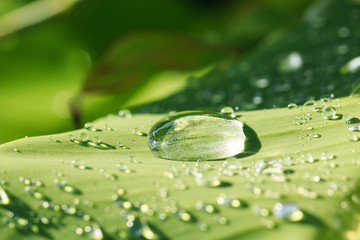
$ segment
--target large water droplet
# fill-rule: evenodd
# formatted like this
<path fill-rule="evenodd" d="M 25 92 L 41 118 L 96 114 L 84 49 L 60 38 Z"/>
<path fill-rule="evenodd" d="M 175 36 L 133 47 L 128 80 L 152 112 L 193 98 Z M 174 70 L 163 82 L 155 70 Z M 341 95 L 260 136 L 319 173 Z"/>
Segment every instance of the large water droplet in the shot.
<path fill-rule="evenodd" d="M 350 131 L 359 131 L 360 129 L 360 119 L 356 118 L 351 118 L 346 122 L 347 124 L 347 126 Z"/>
<path fill-rule="evenodd" d="M 235 119 L 220 114 L 212 113 L 194 112 L 190 111 L 188 112 L 182 112 L 165 117 L 155 124 L 150 131 L 148 141 L 148 145 L 155 156 L 161 158 L 179 160 L 220 159 L 233 156 L 243 151 L 245 144 L 245 136 L 243 130 L 243 123 Z"/>
<path fill-rule="evenodd" d="M 325 107 L 322 111 L 322 115 L 325 119 L 329 120 L 334 119 L 336 119 L 336 112 L 335 108 L 331 107 Z"/>

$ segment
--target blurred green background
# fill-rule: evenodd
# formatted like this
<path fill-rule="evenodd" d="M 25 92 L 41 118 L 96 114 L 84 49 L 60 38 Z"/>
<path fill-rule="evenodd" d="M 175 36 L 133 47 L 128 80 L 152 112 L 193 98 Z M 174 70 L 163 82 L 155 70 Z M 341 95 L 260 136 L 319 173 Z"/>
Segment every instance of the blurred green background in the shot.
<path fill-rule="evenodd" d="M 240 59 L 274 39 L 284 35 L 302 22 L 305 10 L 314 2 L 309 0 L 290 1 L 286 0 L 228 0 L 224 1 L 206 0 L 138 0 L 134 1 L 116 0 L 103 1 L 99 0 L 2 0 L 0 4 L 0 100 L 2 104 L 2 110 L 0 114 L 0 144 L 26 136 L 32 136 L 56 133 L 71 130 L 89 121 L 124 108 L 146 104 L 169 96 L 186 88 L 194 77 L 199 79 L 216 66 L 223 66 L 235 59 Z M 182 104 L 173 99 L 174 105 Z"/>

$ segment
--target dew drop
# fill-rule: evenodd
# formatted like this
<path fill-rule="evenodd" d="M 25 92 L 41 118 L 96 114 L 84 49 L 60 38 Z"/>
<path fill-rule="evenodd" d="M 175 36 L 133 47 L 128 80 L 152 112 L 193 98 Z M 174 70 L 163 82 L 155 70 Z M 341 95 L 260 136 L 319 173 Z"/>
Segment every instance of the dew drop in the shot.
<path fill-rule="evenodd" d="M 96 225 L 94 225 L 91 227 L 89 226 L 85 227 L 85 231 L 88 233 L 88 237 L 91 239 L 96 240 L 102 240 L 104 237 L 103 233 L 100 227 Z"/>
<path fill-rule="evenodd" d="M 221 182 L 218 177 L 216 173 L 217 172 L 203 172 L 195 175 L 195 178 L 196 182 L 199 186 L 203 186 L 216 187 L 220 186 Z"/>
<path fill-rule="evenodd" d="M 356 132 L 352 132 L 348 134 L 348 139 L 353 142 L 359 141 L 360 139 L 360 134 L 359 134 Z"/>
<path fill-rule="evenodd" d="M 102 142 L 100 137 L 96 136 L 95 135 L 92 139 L 92 141 L 96 144 L 100 144 Z"/>
<path fill-rule="evenodd" d="M 277 203 L 274 205 L 273 212 L 274 216 L 279 219 L 282 219 L 290 221 L 295 222 L 299 221 L 303 219 L 304 215 L 303 213 L 295 203 Z"/>
<path fill-rule="evenodd" d="M 265 218 L 261 218 L 261 223 L 265 228 L 269 229 L 273 229 L 277 226 L 276 225 L 275 221 L 272 220 L 268 218 L 263 217 Z"/>
<path fill-rule="evenodd" d="M 131 112 L 127 109 L 122 109 L 124 110 L 120 110 L 118 113 L 119 116 L 123 118 L 130 118 L 132 117 Z"/>
<path fill-rule="evenodd" d="M 326 107 L 322 110 L 322 114 L 323 118 L 326 118 L 324 119 L 328 120 L 336 119 L 336 112 L 335 108 L 331 107 Z"/>
<path fill-rule="evenodd" d="M 327 107 L 327 104 L 325 102 L 321 101 L 318 101 L 314 103 L 313 107 L 313 111 L 320 112 L 322 112 L 325 107 Z"/>
<path fill-rule="evenodd" d="M 17 148 L 12 149 L 16 152 L 21 153 L 21 151 Z"/>
<path fill-rule="evenodd" d="M 234 208 L 245 207 L 245 203 L 241 202 L 239 199 L 233 198 L 228 198 L 223 192 L 222 195 L 221 193 L 217 199 L 217 202 L 219 205 L 232 207 Z"/>
<path fill-rule="evenodd" d="M 148 141 L 148 145 L 155 156 L 161 158 L 179 160 L 220 159 L 233 156 L 243 151 L 245 146 L 245 136 L 243 130 L 243 123 L 235 119 L 219 114 L 213 113 L 193 112 L 182 112 L 165 117 L 155 124 L 150 131 Z"/>
<path fill-rule="evenodd" d="M 132 133 L 133 135 L 142 136 L 147 136 L 147 134 L 143 132 L 141 132 L 138 128 L 134 128 L 132 129 Z"/>
<path fill-rule="evenodd" d="M 209 213 L 213 213 L 215 212 L 215 208 L 214 206 L 210 204 L 207 204 L 203 203 L 200 199 L 198 202 L 197 200 L 196 206 L 195 206 L 197 210 L 203 211 Z"/>
<path fill-rule="evenodd" d="M 215 221 L 221 225 L 226 225 L 228 223 L 228 219 L 226 217 L 218 215 L 215 216 Z"/>
<path fill-rule="evenodd" d="M 306 101 L 303 105 L 303 107 L 311 107 L 315 104 L 315 100 L 310 100 Z"/>
<path fill-rule="evenodd" d="M 298 107 L 297 104 L 293 103 L 289 103 L 291 104 L 288 104 L 287 108 L 290 109 L 296 109 Z"/>
<path fill-rule="evenodd" d="M 208 230 L 208 226 L 204 223 L 197 223 L 197 226 L 199 230 L 204 232 Z"/>
<path fill-rule="evenodd" d="M 7 205 L 11 202 L 10 201 L 7 194 L 5 190 L 0 186 L 0 205 Z"/>
<path fill-rule="evenodd" d="M 316 133 L 312 135 L 312 138 L 320 138 L 321 136 L 322 135 Z"/>
<path fill-rule="evenodd" d="M 73 135 L 71 134 L 70 133 L 67 137 L 67 138 L 69 141 L 73 141 L 75 139 Z"/>
<path fill-rule="evenodd" d="M 359 131 L 360 129 L 360 119 L 356 118 L 351 118 L 345 123 L 347 124 L 347 128 L 351 131 Z"/>
<path fill-rule="evenodd" d="M 82 134 L 81 132 L 78 136 L 78 140 L 81 142 L 87 142 L 89 138 L 88 134 L 87 134 L 83 132 Z"/>
<path fill-rule="evenodd" d="M 221 114 L 229 117 L 234 118 L 236 117 L 234 110 L 232 107 L 230 107 L 226 106 L 228 107 L 223 107 L 220 112 Z"/>

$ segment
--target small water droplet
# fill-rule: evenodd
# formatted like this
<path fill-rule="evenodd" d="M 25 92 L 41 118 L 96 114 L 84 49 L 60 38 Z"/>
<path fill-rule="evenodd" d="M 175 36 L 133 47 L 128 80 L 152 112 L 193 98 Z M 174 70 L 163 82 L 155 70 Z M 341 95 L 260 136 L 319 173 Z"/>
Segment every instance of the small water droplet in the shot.
<path fill-rule="evenodd" d="M 218 224 L 225 225 L 228 223 L 228 219 L 226 217 L 218 215 L 215 215 L 215 220 Z"/>
<path fill-rule="evenodd" d="M 88 134 L 87 134 L 83 132 L 82 134 L 81 132 L 78 136 L 78 140 L 81 142 L 87 142 L 89 138 Z"/>
<path fill-rule="evenodd" d="M 290 109 L 296 109 L 298 107 L 297 104 L 293 103 L 289 103 L 291 104 L 288 104 L 287 108 Z"/>
<path fill-rule="evenodd" d="M 276 225 L 275 221 L 272 220 L 268 218 L 263 217 L 265 218 L 261 218 L 261 220 L 260 220 L 262 225 L 268 229 L 273 229 L 277 226 Z"/>
<path fill-rule="evenodd" d="M 315 100 L 310 100 L 306 101 L 303 105 L 303 107 L 311 107 L 315 104 Z"/>
<path fill-rule="evenodd" d="M 192 218 L 190 214 L 184 210 L 182 209 L 178 210 L 175 214 L 175 216 L 182 220 L 183 221 L 188 222 L 192 220 Z"/>
<path fill-rule="evenodd" d="M 265 217 L 269 216 L 270 213 L 269 209 L 266 208 L 258 205 L 254 205 L 253 210 L 256 215 L 260 216 Z"/>
<path fill-rule="evenodd" d="M 220 159 L 233 156 L 243 151 L 245 146 L 245 136 L 243 130 L 243 123 L 237 120 L 220 114 L 196 112 L 181 112 L 174 115 L 167 116 L 155 124 L 152 128 L 149 134 L 148 143 L 151 150 L 156 157 L 177 160 Z"/>
<path fill-rule="evenodd" d="M 198 201 L 197 202 L 195 208 L 198 210 L 203 211 L 209 213 L 213 213 L 215 212 L 215 208 L 214 206 L 210 204 L 206 204 L 200 200 Z"/>
<path fill-rule="evenodd" d="M 0 205 L 7 205 L 11 202 L 10 201 L 7 194 L 5 190 L 0 186 Z"/>
<path fill-rule="evenodd" d="M 216 173 L 217 172 L 203 172 L 195 175 L 195 178 L 196 182 L 199 186 L 203 186 L 216 187 L 220 186 L 221 182 L 218 177 Z"/>
<path fill-rule="evenodd" d="M 314 103 L 313 107 L 313 111 L 320 112 L 322 112 L 325 107 L 327 107 L 327 104 L 325 102 L 321 101 L 318 101 Z"/>
<path fill-rule="evenodd" d="M 69 141 L 73 141 L 75 139 L 73 135 L 71 134 L 70 133 L 67 137 L 67 138 Z"/>
<path fill-rule="evenodd" d="M 336 112 L 335 108 L 331 107 L 326 107 L 322 110 L 322 114 L 323 118 L 327 119 L 328 120 L 336 119 Z"/>
<path fill-rule="evenodd" d="M 228 198 L 223 192 L 222 195 L 221 193 L 217 199 L 217 203 L 220 205 L 227 206 L 235 208 L 244 207 L 246 206 L 246 204 L 242 202 L 238 199 L 234 198 Z"/>
<path fill-rule="evenodd" d="M 208 226 L 204 223 L 197 223 L 197 226 L 199 230 L 204 232 L 208 230 Z"/>
<path fill-rule="evenodd" d="M 321 136 L 322 135 L 316 133 L 312 135 L 312 138 L 320 138 Z"/>
<path fill-rule="evenodd" d="M 356 118 L 350 118 L 347 122 L 347 128 L 351 131 L 360 131 L 360 119 Z"/>
<path fill-rule="evenodd" d="M 355 142 L 360 140 L 360 134 L 356 132 L 352 132 L 348 134 L 348 139 L 351 141 Z"/>
<path fill-rule="evenodd" d="M 230 107 L 226 106 L 228 107 L 223 107 L 220 112 L 222 114 L 229 117 L 234 118 L 236 117 L 234 110 L 232 107 Z"/>
<path fill-rule="evenodd" d="M 50 136 L 49 140 L 50 138 L 50 141 L 58 143 L 60 143 L 62 142 L 56 139 L 52 136 Z"/>
<path fill-rule="evenodd" d="M 94 136 L 92 139 L 92 141 L 96 144 L 100 144 L 102 142 L 100 137 L 98 136 Z"/>
<path fill-rule="evenodd" d="M 299 221 L 303 219 L 304 215 L 303 213 L 295 203 L 277 203 L 274 205 L 273 212 L 274 216 L 279 219 L 283 219 L 295 222 Z"/>
<path fill-rule="evenodd" d="M 17 148 L 12 149 L 16 152 L 21 153 L 21 151 Z"/>
<path fill-rule="evenodd" d="M 131 112 L 127 109 L 123 109 L 119 111 L 118 114 L 120 117 L 125 118 L 130 118 L 132 117 Z"/>

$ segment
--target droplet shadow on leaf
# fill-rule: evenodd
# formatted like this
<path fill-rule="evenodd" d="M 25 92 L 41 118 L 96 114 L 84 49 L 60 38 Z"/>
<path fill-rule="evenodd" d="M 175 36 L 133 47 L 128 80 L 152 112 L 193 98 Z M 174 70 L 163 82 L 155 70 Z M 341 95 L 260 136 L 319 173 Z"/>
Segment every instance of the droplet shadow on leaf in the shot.
<path fill-rule="evenodd" d="M 261 147 L 261 143 L 256 133 L 252 128 L 245 124 L 244 123 L 243 130 L 246 137 L 245 146 L 244 152 L 240 153 L 235 156 L 237 158 L 242 158 L 250 156 L 257 153 L 260 149 Z"/>

